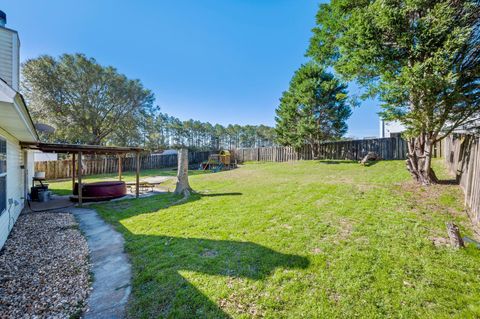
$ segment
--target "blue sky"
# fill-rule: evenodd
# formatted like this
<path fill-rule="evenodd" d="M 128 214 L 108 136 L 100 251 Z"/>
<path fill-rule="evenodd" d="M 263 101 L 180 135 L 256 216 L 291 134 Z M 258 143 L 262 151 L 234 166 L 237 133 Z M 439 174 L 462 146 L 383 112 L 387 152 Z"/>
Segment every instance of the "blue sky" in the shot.
<path fill-rule="evenodd" d="M 55 55 L 79 52 L 95 58 L 101 64 L 114 66 L 127 77 L 140 79 L 144 85 L 155 93 L 157 103 L 162 111 L 182 119 L 193 119 L 223 124 L 261 124 L 274 125 L 275 109 L 282 92 L 287 89 L 292 74 L 306 59 L 304 55 L 315 19 L 315 15 L 319 1 L 309 0 L 202 0 L 178 1 L 116 0 L 6 0 L 0 8 L 7 13 L 7 27 L 18 30 L 21 38 L 21 61 L 44 54 Z M 361 137 L 378 135 L 378 103 L 370 101 L 355 109 L 349 123 L 349 136 Z"/>

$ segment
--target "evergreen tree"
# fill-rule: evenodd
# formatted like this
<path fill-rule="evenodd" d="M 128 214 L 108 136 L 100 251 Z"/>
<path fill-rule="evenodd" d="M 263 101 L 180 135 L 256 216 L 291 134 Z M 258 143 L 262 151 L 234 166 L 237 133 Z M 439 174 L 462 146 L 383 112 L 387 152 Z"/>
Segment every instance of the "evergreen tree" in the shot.
<path fill-rule="evenodd" d="M 407 127 L 408 149 L 407 167 L 414 179 L 423 184 L 435 183 L 437 179 L 431 167 L 432 146 L 460 126 L 478 117 L 480 112 L 480 2 L 476 0 L 441 0 L 437 1 L 377 0 L 366 1 L 350 0 L 333 0 L 328 4 L 322 4 L 317 15 L 317 23 L 308 54 L 321 64 L 334 67 L 335 71 L 347 81 L 356 80 L 367 89 L 365 97 L 379 97 L 383 103 L 383 117 L 388 120 L 398 120 Z"/>
<path fill-rule="evenodd" d="M 280 100 L 280 105 L 277 109 L 276 123 L 277 121 L 276 131 L 279 143 L 299 148 L 306 144 L 311 145 L 313 157 L 318 157 L 318 145 L 322 141 L 340 138 L 347 130 L 346 121 L 351 114 L 351 109 L 347 102 L 347 87 L 316 63 L 310 62 L 300 67 L 295 73 L 291 81 L 288 91 L 284 92 Z"/>

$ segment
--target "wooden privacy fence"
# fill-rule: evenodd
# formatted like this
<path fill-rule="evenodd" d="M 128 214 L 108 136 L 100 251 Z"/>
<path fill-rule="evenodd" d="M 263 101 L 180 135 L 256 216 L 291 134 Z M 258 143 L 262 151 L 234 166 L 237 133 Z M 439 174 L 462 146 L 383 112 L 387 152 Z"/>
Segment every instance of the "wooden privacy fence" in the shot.
<path fill-rule="evenodd" d="M 347 160 L 360 160 L 369 152 L 375 152 L 380 155 L 383 159 L 389 160 L 400 159 L 405 159 L 407 150 L 406 141 L 399 137 L 386 138 L 324 142 L 318 146 L 318 159 Z M 235 158 L 238 162 L 251 161 L 264 161 L 281 162 L 295 160 L 313 160 L 314 158 L 311 145 L 306 145 L 297 151 L 292 147 L 283 147 L 245 148 L 235 149 Z"/>
<path fill-rule="evenodd" d="M 85 159 L 83 162 L 84 175 L 92 175 L 101 174 L 118 173 L 119 164 L 118 157 L 98 156 L 93 159 Z M 39 162 L 35 162 L 35 172 L 41 171 L 46 173 L 46 179 L 57 179 L 70 178 L 72 175 L 72 161 L 70 160 L 45 161 Z M 156 169 L 173 167 L 177 166 L 177 154 L 163 155 L 159 155 L 145 154 L 140 156 L 141 169 Z M 195 164 L 207 160 L 211 152 L 208 151 L 204 152 L 189 152 L 189 164 Z M 123 157 L 121 161 L 122 171 L 135 171 L 136 167 L 135 157 Z"/>
<path fill-rule="evenodd" d="M 457 181 L 463 190 L 465 195 L 465 204 L 468 209 L 475 224 L 480 222 L 480 137 L 472 134 L 454 134 L 445 138 L 444 147 L 444 153 L 445 161 L 451 173 L 455 174 Z"/>

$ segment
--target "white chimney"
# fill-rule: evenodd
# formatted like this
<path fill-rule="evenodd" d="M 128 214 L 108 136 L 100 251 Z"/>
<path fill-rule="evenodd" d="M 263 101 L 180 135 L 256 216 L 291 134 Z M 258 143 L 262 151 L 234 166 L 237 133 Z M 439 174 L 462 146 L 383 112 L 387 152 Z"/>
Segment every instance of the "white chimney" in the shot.
<path fill-rule="evenodd" d="M 17 31 L 6 28 L 6 14 L 2 11 L 0 11 L 0 78 L 9 84 L 14 90 L 19 91 L 19 73 L 20 75 L 19 55 L 20 43 Z"/>

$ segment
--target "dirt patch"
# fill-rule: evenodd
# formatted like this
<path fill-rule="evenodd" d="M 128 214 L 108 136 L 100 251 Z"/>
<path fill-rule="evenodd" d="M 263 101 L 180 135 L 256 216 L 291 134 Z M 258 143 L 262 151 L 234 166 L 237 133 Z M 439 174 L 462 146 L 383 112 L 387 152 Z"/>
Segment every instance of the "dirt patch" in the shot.
<path fill-rule="evenodd" d="M 430 237 L 429 240 L 431 240 L 434 246 L 439 247 L 448 247 L 450 246 L 450 242 L 448 238 L 440 237 Z"/>
<path fill-rule="evenodd" d="M 449 205 L 442 202 L 442 200 L 446 195 L 451 196 L 455 200 L 459 202 L 463 201 L 462 193 L 458 185 L 448 184 L 439 184 L 428 186 L 419 186 L 415 181 L 411 180 L 403 183 L 397 183 L 395 191 L 396 192 L 401 195 L 409 194 L 409 198 L 410 208 L 418 210 L 427 210 L 440 213 L 447 214 L 453 217 L 464 217 L 465 212 L 463 208 L 451 207 L 456 205 Z"/>
<path fill-rule="evenodd" d="M 355 222 L 347 218 L 343 217 L 336 217 L 333 215 L 326 215 L 322 217 L 329 220 L 326 225 L 328 229 L 318 240 L 325 242 L 336 244 L 336 245 L 347 240 L 349 240 L 354 229 Z M 320 254 L 323 252 L 321 248 L 317 247 L 313 247 L 310 251 L 315 255 Z"/>
<path fill-rule="evenodd" d="M 68 213 L 32 213 L 21 215 L 14 227 L 12 232 L 0 254 L 0 309 L 0 318 L 65 318 L 78 316 L 85 310 L 86 300 L 89 293 L 89 280 L 88 247 L 85 239 L 78 229 L 78 225 L 72 215 Z"/>
<path fill-rule="evenodd" d="M 331 302 L 335 304 L 338 304 L 340 301 L 341 297 L 340 293 L 339 293 L 335 291 L 328 291 L 328 296 Z"/>
<path fill-rule="evenodd" d="M 411 203 L 412 208 L 418 207 L 419 208 L 448 213 L 453 216 L 463 216 L 464 212 L 449 206 L 442 204 L 441 197 L 446 194 L 450 194 L 453 196 L 461 196 L 461 194 L 458 185 L 446 185 L 440 184 L 428 186 L 419 186 L 415 181 L 411 180 L 403 183 L 396 184 L 396 192 L 403 194 L 408 193 L 413 200 Z M 459 200 L 463 200 L 460 197 Z"/>
<path fill-rule="evenodd" d="M 363 193 L 371 190 L 380 188 L 381 186 L 375 184 L 363 183 L 354 183 L 354 184 L 358 191 L 362 192 Z"/>
<path fill-rule="evenodd" d="M 354 239 L 355 243 L 359 244 L 360 245 L 364 245 L 364 246 L 369 244 L 369 242 L 370 242 L 368 237 L 364 236 L 359 236 L 361 237 L 358 237 Z"/>
<path fill-rule="evenodd" d="M 238 314 L 248 315 L 250 317 L 256 318 L 260 318 L 264 317 L 264 315 L 260 308 L 256 304 L 243 301 L 241 297 L 234 291 L 228 298 L 224 298 L 220 299 L 219 304 L 220 308 L 227 310 L 228 309 L 232 309 Z"/>
<path fill-rule="evenodd" d="M 203 251 L 200 255 L 202 257 L 209 258 L 213 258 L 217 256 L 218 256 L 218 251 L 214 250 L 211 250 L 207 249 Z"/>
<path fill-rule="evenodd" d="M 335 236 L 335 243 L 345 240 L 349 238 L 353 230 L 353 223 L 349 220 L 345 218 L 342 218 L 337 221 L 337 232 Z"/>
<path fill-rule="evenodd" d="M 403 183 L 396 184 L 395 192 L 404 196 L 408 193 L 408 202 L 409 208 L 420 213 L 419 216 L 428 222 L 431 218 L 431 214 L 423 214 L 427 211 L 437 214 L 443 214 L 449 219 L 456 219 L 462 229 L 472 229 L 475 240 L 480 240 L 480 233 L 474 223 L 464 219 L 465 216 L 470 217 L 463 206 L 456 204 L 463 202 L 463 193 L 457 184 L 439 184 L 428 186 L 419 186 L 415 181 L 411 180 Z M 440 237 L 443 233 L 443 228 L 441 233 L 433 231 L 429 238 L 435 246 L 449 246 L 444 243 L 445 238 Z M 445 202 L 445 198 L 456 203 Z M 460 219 L 465 221 L 459 222 Z M 446 228 L 444 233 L 446 234 Z"/>

